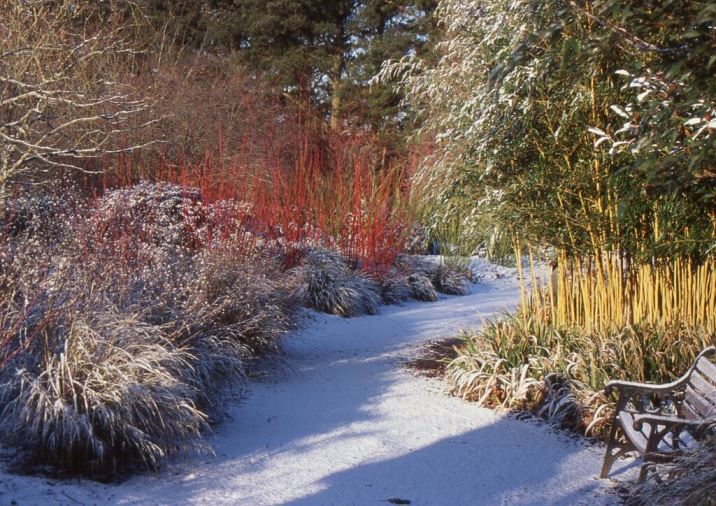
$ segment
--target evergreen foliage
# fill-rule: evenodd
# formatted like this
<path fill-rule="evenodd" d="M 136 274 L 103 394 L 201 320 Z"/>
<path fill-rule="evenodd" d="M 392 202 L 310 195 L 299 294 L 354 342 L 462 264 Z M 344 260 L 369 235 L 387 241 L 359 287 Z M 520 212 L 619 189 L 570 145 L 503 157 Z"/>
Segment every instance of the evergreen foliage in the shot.
<path fill-rule="evenodd" d="M 385 59 L 401 57 L 408 54 L 425 54 L 432 36 L 433 28 L 430 15 L 436 2 L 432 0 L 341 0 L 330 2 L 315 0 L 184 0 L 177 2 L 162 0 L 146 0 L 150 15 L 171 34 L 174 42 L 221 53 L 236 52 L 252 71 L 271 76 L 290 100 L 303 101 L 310 96 L 314 105 L 330 116 L 332 127 L 337 130 L 351 123 L 371 126 L 374 131 L 389 129 L 385 138 L 394 144 L 397 139 L 393 133 L 405 127 L 408 114 L 393 86 L 386 84 L 370 87 L 368 82 L 377 72 Z"/>

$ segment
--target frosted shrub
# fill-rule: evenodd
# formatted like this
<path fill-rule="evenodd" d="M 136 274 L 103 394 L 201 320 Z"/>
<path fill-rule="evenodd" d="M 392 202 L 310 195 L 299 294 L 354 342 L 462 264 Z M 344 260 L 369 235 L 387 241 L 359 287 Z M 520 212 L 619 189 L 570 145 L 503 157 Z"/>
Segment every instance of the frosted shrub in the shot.
<path fill-rule="evenodd" d="M 316 249 L 309 252 L 302 266 L 298 267 L 298 275 L 301 281 L 297 292 L 300 300 L 308 307 L 321 311 L 348 317 L 364 314 L 376 314 L 380 303 L 379 288 L 378 283 L 361 273 L 350 269 L 345 260 L 339 254 L 326 250 Z"/>
<path fill-rule="evenodd" d="M 471 274 L 469 269 L 447 264 L 439 264 L 432 272 L 431 280 L 437 291 L 451 295 L 466 295 L 469 289 Z"/>
<path fill-rule="evenodd" d="M 412 295 L 412 290 L 410 281 L 408 275 L 394 268 L 389 270 L 387 274 L 381 279 L 380 286 L 380 294 L 384 303 L 389 304 L 397 304 L 409 300 Z"/>
<path fill-rule="evenodd" d="M 427 253 L 430 248 L 428 231 L 423 226 L 416 223 L 410 228 L 408 238 L 406 241 L 405 251 L 411 254 L 422 255 Z"/>
<path fill-rule="evenodd" d="M 142 182 L 134 186 L 113 190 L 101 197 L 97 204 L 97 208 L 91 220 L 103 239 L 113 239 L 130 235 L 143 242 L 165 247 L 172 246 L 187 247 L 195 245 L 199 238 L 197 234 L 206 217 L 206 208 L 197 189 L 169 183 L 160 183 Z"/>
<path fill-rule="evenodd" d="M 432 302 L 437 301 L 438 299 L 437 293 L 429 277 L 425 273 L 417 272 L 408 276 L 408 280 L 410 285 L 411 297 L 419 301 Z"/>
<path fill-rule="evenodd" d="M 0 230 L 6 235 L 6 239 L 17 241 L 22 240 L 45 244 L 50 243 L 56 244 L 62 241 L 71 225 L 71 218 L 80 204 L 77 196 L 71 191 L 65 191 L 62 196 L 47 193 L 23 192 L 15 196 L 9 196 L 4 202 L 0 201 Z"/>

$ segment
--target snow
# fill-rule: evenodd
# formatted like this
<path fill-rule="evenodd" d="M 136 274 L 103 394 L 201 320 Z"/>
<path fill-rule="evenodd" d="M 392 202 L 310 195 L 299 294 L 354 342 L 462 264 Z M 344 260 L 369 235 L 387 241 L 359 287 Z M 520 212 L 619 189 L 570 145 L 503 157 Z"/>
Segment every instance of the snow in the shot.
<path fill-rule="evenodd" d="M 512 271 L 475 258 L 471 266 L 482 278 L 466 297 L 445 297 L 435 303 L 411 303 L 393 307 L 382 307 L 379 315 L 346 319 L 313 313 L 306 328 L 285 340 L 286 359 L 292 370 L 248 385 L 245 399 L 229 408 L 229 418 L 210 439 L 217 456 L 178 461 L 161 473 L 137 476 L 118 484 L 21 476 L 0 472 L 0 501 L 4 504 L 131 504 L 354 505 L 389 504 L 399 498 L 413 505 L 578 504 L 609 504 L 615 502 L 611 480 L 597 479 L 604 449 L 552 429 L 544 423 L 526 422 L 447 396 L 443 381 L 418 377 L 402 365 L 422 342 L 455 335 L 460 328 L 479 326 L 484 318 L 514 307 L 519 298 L 519 286 Z"/>

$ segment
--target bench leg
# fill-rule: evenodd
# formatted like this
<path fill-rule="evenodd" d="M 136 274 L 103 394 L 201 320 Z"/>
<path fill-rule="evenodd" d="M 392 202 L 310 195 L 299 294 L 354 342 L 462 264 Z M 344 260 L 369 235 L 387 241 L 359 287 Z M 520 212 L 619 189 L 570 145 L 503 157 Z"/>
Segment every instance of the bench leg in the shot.
<path fill-rule="evenodd" d="M 611 428 L 607 446 L 600 475 L 600 478 L 606 478 L 616 458 L 613 454 L 613 450 L 615 449 L 616 445 L 616 434 L 618 422 L 616 415 L 612 421 L 612 426 Z"/>
<path fill-rule="evenodd" d="M 625 444 L 618 442 L 617 437 L 619 429 L 619 420 L 617 416 L 615 416 L 612 422 L 612 426 L 600 475 L 602 479 L 607 477 L 615 461 L 625 454 L 636 449 L 635 447 L 628 442 Z"/>
<path fill-rule="evenodd" d="M 659 442 L 663 439 L 664 433 L 662 432 L 658 432 L 656 426 L 652 426 L 644 453 L 638 479 L 639 482 L 643 482 L 647 475 L 649 468 L 649 462 L 657 462 L 664 459 L 657 455 Z"/>
<path fill-rule="evenodd" d="M 638 482 L 643 482 L 646 478 L 651 464 L 660 460 L 648 452 L 643 455 L 642 463 L 640 466 L 640 470 L 638 478 Z"/>
<path fill-rule="evenodd" d="M 648 471 L 649 468 L 646 462 L 641 464 L 640 468 L 640 472 L 638 478 L 638 482 L 643 482 L 646 478 Z"/>

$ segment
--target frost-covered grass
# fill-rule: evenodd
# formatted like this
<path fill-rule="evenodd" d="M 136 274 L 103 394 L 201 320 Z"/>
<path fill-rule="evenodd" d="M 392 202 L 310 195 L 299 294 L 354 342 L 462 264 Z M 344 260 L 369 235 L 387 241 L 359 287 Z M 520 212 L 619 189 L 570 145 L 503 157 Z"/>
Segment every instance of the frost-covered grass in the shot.
<path fill-rule="evenodd" d="M 298 292 L 299 299 L 308 307 L 321 311 L 347 317 L 356 316 L 362 314 L 375 314 L 380 303 L 379 288 L 378 284 L 367 276 L 349 267 L 345 260 L 338 254 L 324 249 L 316 249 L 309 252 L 302 264 L 297 270 L 297 274 L 301 280 Z"/>
<path fill-rule="evenodd" d="M 380 294 L 382 301 L 386 304 L 398 304 L 407 301 L 414 295 L 411 287 L 409 275 L 392 267 L 380 281 Z"/>
<path fill-rule="evenodd" d="M 422 301 L 436 301 L 438 292 L 450 295 L 463 295 L 467 294 L 469 286 L 472 281 L 472 274 L 467 267 L 451 264 L 442 259 L 437 263 L 418 256 L 405 256 L 399 258 L 397 264 L 402 273 L 406 275 L 410 292 L 410 297 Z"/>
<path fill-rule="evenodd" d="M 3 443 L 15 449 L 15 462 L 21 469 L 52 470 L 107 478 L 144 468 L 157 469 L 172 455 L 207 449 L 201 437 L 212 421 L 221 419 L 224 393 L 247 378 L 253 357 L 279 353 L 281 337 L 294 326 L 296 310 L 300 305 L 346 317 L 376 313 L 380 304 L 437 299 L 435 280 L 446 278 L 433 263 L 405 256 L 384 274 L 359 269 L 359 259 L 350 260 L 305 238 L 298 243 L 262 234 L 251 205 L 235 201 L 205 202 L 200 191 L 168 183 L 145 183 L 108 192 L 95 200 L 68 198 L 19 199 L 9 202 L 0 220 L 0 433 Z"/>
<path fill-rule="evenodd" d="M 4 441 L 18 447 L 18 459 L 24 467 L 42 468 L 55 467 L 70 472 L 84 472 L 102 476 L 123 471 L 138 463 L 152 469 L 161 465 L 169 453 L 206 448 L 199 437 L 206 426 L 206 415 L 195 406 L 197 391 L 201 387 L 192 365 L 196 360 L 189 350 L 171 342 L 162 328 L 142 322 L 136 315 L 108 313 L 72 316 L 62 329 L 46 328 L 41 338 L 57 342 L 59 349 L 53 350 L 41 345 L 42 354 L 33 361 L 26 360 L 27 367 L 4 370 L 0 401 L 2 408 L 0 428 Z"/>
<path fill-rule="evenodd" d="M 471 273 L 468 269 L 430 261 L 418 256 L 400 256 L 386 272 L 370 275 L 350 267 L 349 263 L 337 253 L 321 248 L 314 248 L 308 253 L 296 271 L 300 281 L 298 293 L 304 305 L 325 312 L 347 317 L 363 314 L 375 314 L 380 304 L 398 304 L 411 299 L 428 302 L 438 301 L 438 292 L 452 295 L 465 295 L 471 282 Z"/>
<path fill-rule="evenodd" d="M 635 326 L 605 334 L 589 333 L 576 328 L 556 328 L 539 314 L 524 310 L 494 321 L 486 322 L 479 332 L 465 332 L 456 358 L 448 365 L 447 375 L 455 394 L 487 406 L 532 411 L 556 423 L 579 432 L 599 436 L 608 434 L 612 403 L 601 393 L 608 380 L 618 379 L 642 382 L 665 383 L 674 380 L 691 365 L 695 357 L 711 341 L 706 333 L 697 329 L 678 327 L 663 329 L 649 325 Z"/>
<path fill-rule="evenodd" d="M 294 303 L 292 276 L 272 259 L 274 252 L 244 227 L 239 213 L 217 213 L 192 190 L 173 185 L 142 185 L 108 193 L 96 202 L 74 206 L 57 200 L 53 205 L 80 210 L 64 213 L 60 232 L 42 226 L 45 212 L 53 215 L 55 209 L 44 207 L 20 221 L 5 217 L 0 254 L 0 429 L 5 443 L 16 448 L 17 465 L 31 469 L 48 466 L 63 471 L 105 478 L 141 467 L 158 468 L 170 455 L 206 448 L 200 437 L 211 415 L 221 416 L 220 400 L 225 389 L 244 379 L 247 361 L 256 355 L 277 352 L 280 337 L 291 328 Z"/>
<path fill-rule="evenodd" d="M 411 297 L 419 301 L 432 302 L 438 300 L 437 292 L 429 277 L 421 272 L 417 272 L 408 276 L 408 280 L 410 288 Z"/>
<path fill-rule="evenodd" d="M 431 280 L 437 291 L 451 295 L 466 295 L 468 291 L 471 278 L 470 272 L 467 268 L 463 268 L 443 263 L 438 265 L 432 273 Z"/>
<path fill-rule="evenodd" d="M 634 482 L 628 487 L 627 496 L 625 502 L 628 506 L 643 506 L 652 505 L 656 506 L 679 505 L 707 506 L 716 504 L 716 435 L 712 433 L 704 442 L 677 456 L 672 462 L 660 464 L 653 464 L 644 482 Z"/>

